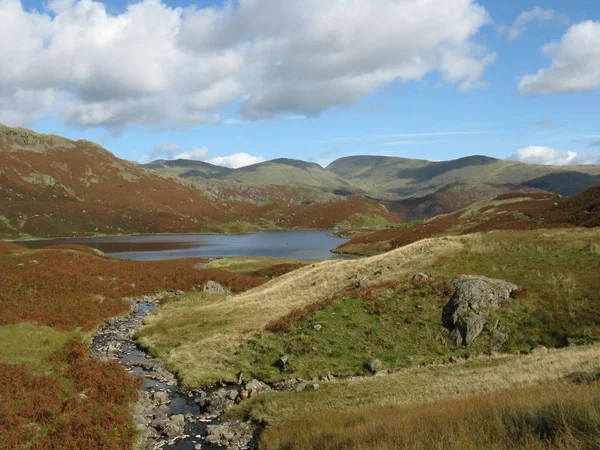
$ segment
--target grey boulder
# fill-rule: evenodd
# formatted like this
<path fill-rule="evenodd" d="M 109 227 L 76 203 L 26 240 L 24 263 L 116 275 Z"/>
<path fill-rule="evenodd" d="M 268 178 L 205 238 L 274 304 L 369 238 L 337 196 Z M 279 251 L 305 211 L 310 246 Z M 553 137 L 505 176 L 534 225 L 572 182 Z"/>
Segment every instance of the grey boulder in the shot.
<path fill-rule="evenodd" d="M 450 300 L 443 309 L 442 316 L 442 324 L 451 331 L 450 336 L 455 345 L 462 345 L 469 346 L 483 331 L 486 327 L 493 323 L 489 317 L 489 311 L 498 309 L 504 301 L 510 298 L 511 293 L 520 288 L 516 285 L 503 280 L 493 279 L 482 276 L 468 275 L 456 276 L 452 281 L 455 291 Z M 495 323 L 491 328 L 495 328 Z"/>

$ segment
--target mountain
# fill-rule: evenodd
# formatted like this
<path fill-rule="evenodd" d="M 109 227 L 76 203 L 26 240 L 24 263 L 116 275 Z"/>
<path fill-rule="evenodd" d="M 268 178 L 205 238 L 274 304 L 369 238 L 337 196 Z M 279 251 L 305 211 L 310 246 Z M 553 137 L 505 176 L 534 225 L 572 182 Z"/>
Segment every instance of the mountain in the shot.
<path fill-rule="evenodd" d="M 572 195 L 600 183 L 600 165 L 580 166 L 552 166 L 527 164 L 522 162 L 501 160 L 480 155 L 476 155 L 449 161 L 431 161 L 379 156 L 352 156 L 339 159 L 328 165 L 327 170 L 347 180 L 356 189 L 361 189 L 373 197 L 391 200 L 424 196 L 438 191 L 448 185 L 458 183 L 473 185 L 507 185 L 531 187 L 565 195 Z"/>
<path fill-rule="evenodd" d="M 186 180 L 168 176 L 120 159 L 98 145 L 84 140 L 72 141 L 58 136 L 39 134 L 23 128 L 0 127 L 0 237 L 9 238 L 28 236 L 43 237 L 100 234 L 177 233 L 204 232 L 235 232 L 285 228 L 332 228 L 343 225 L 362 226 L 373 224 L 384 225 L 398 221 L 375 201 L 364 198 L 346 199 L 327 194 L 327 204 L 296 204 L 283 199 L 271 203 L 272 196 L 264 195 L 265 201 L 248 202 L 236 200 L 231 195 L 224 200 L 192 186 Z M 157 169 L 178 171 L 183 165 L 188 170 L 203 171 L 210 176 L 223 176 L 231 170 L 197 162 L 177 162 L 163 161 L 150 164 Z"/>
<path fill-rule="evenodd" d="M 326 203 L 346 195 L 361 195 L 383 203 L 391 213 L 404 220 L 415 220 L 458 210 L 478 201 L 489 200 L 503 193 L 512 192 L 551 192 L 563 195 L 573 195 L 600 183 L 600 166 L 552 166 L 527 164 L 515 161 L 507 161 L 478 155 L 447 161 L 432 161 L 394 157 L 365 155 L 340 158 L 324 168 L 317 164 L 293 159 L 277 159 L 237 169 L 218 168 L 207 163 L 183 160 L 154 162 L 143 166 L 166 175 L 177 176 L 215 199 L 222 200 L 232 199 L 257 203 L 272 199 L 278 199 L 297 204 Z"/>

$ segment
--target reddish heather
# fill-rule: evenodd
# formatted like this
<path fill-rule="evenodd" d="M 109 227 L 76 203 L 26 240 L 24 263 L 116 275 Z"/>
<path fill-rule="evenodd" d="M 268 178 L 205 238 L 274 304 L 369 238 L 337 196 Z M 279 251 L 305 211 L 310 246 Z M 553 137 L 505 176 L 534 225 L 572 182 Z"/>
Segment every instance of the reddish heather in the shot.
<path fill-rule="evenodd" d="M 105 319 L 123 313 L 129 308 L 122 298 L 150 294 L 162 289 L 173 289 L 192 290 L 202 286 L 210 279 L 228 286 L 233 292 L 241 292 L 266 282 L 264 278 L 233 273 L 216 269 L 197 270 L 192 267 L 198 260 L 186 260 L 147 262 L 124 261 L 95 256 L 89 251 L 58 250 L 54 249 L 0 254 L 0 325 L 29 321 L 62 329 L 71 330 L 80 326 L 87 330 L 92 329 Z"/>
<path fill-rule="evenodd" d="M 395 249 L 426 238 L 437 236 L 448 232 L 454 227 L 461 234 L 499 230 L 525 230 L 549 228 L 567 228 L 575 226 L 593 227 L 600 226 L 600 185 L 570 198 L 560 198 L 554 194 L 538 193 L 528 194 L 512 193 L 499 196 L 496 200 L 522 199 L 521 200 L 497 205 L 489 205 L 479 210 L 477 215 L 467 215 L 461 219 L 461 212 L 435 218 L 428 222 L 410 228 L 388 229 L 362 235 L 345 243 L 338 248 L 342 253 L 346 250 L 352 251 L 353 247 L 388 242 L 387 250 Z"/>
<path fill-rule="evenodd" d="M 34 375 L 22 366 L 12 366 L 0 362 L 0 448 L 12 449 L 23 448 L 33 448 L 41 450 L 61 449 L 72 450 L 100 448 L 108 450 L 116 450 L 133 447 L 135 433 L 131 424 L 131 413 L 127 405 L 137 397 L 137 390 L 143 380 L 131 375 L 116 361 L 105 362 L 87 357 L 87 348 L 79 340 L 71 340 L 55 358 L 55 376 Z"/>

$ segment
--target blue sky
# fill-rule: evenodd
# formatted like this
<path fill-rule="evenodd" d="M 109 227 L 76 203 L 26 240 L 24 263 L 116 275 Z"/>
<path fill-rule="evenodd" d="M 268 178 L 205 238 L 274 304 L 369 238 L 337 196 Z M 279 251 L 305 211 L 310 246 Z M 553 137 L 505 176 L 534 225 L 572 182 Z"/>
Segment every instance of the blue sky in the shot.
<path fill-rule="evenodd" d="M 595 0 L 501 1 L 438 0 L 438 5 L 455 3 L 459 24 L 447 32 L 431 27 L 425 15 L 421 34 L 396 34 L 393 18 L 387 25 L 379 22 L 402 2 L 408 15 L 414 3 L 431 3 L 431 16 L 439 10 L 434 0 L 365 0 L 365 23 L 355 18 L 341 26 L 356 27 L 358 35 L 336 36 L 319 21 L 319 2 L 310 0 L 304 20 L 329 33 L 337 46 L 329 48 L 324 40 L 305 54 L 297 53 L 314 44 L 311 38 L 293 30 L 294 10 L 271 17 L 272 34 L 256 30 L 273 0 L 248 0 L 245 13 L 236 14 L 237 4 L 232 5 L 228 16 L 217 1 L 193 1 L 165 2 L 153 8 L 153 20 L 168 22 L 167 15 L 184 17 L 176 29 L 188 34 L 156 56 L 150 51 L 171 39 L 172 31 L 166 31 L 165 39 L 152 35 L 146 60 L 143 44 L 120 44 L 125 50 L 115 56 L 115 69 L 106 53 L 86 61 L 68 60 L 68 50 L 87 41 L 75 23 L 84 16 L 72 13 L 78 4 L 60 0 L 53 4 L 23 0 L 18 20 L 41 20 L 26 37 L 45 42 L 22 66 L 64 56 L 68 68 L 28 68 L 39 74 L 34 79 L 0 74 L 0 122 L 30 127 L 34 130 L 96 141 L 120 157 L 134 161 L 185 156 L 231 165 L 283 157 L 311 160 L 324 165 L 337 158 L 357 154 L 374 154 L 442 160 L 477 154 L 535 162 L 564 164 L 600 162 L 600 126 L 598 110 L 600 91 L 600 2 Z M 81 47 L 75 55 L 87 55 L 99 48 L 94 36 L 107 34 L 102 45 L 110 45 L 110 23 L 99 19 L 88 47 Z M 125 15 L 133 3 L 112 2 L 104 4 L 107 18 L 128 20 Z M 261 39 L 268 43 L 270 37 L 297 42 L 290 46 L 258 47 Z M 246 45 L 240 68 L 222 60 Z M 193 98 L 199 107 L 192 116 L 179 110 L 178 104 Z M 524 84 L 524 79 L 550 67 L 553 61 L 563 67 Z M 342 53 L 354 62 L 331 67 L 328 63 Z M 412 62 L 417 54 L 429 66 L 421 72 Z M 140 72 L 155 70 L 164 76 L 138 78 Z M 242 37 L 231 43 L 233 30 L 245 30 Z M 332 70 L 331 80 L 318 78 L 320 71 Z M 132 69 L 122 69 L 131 56 L 138 64 Z M 190 66 L 184 56 L 200 67 L 183 77 Z M 456 38 L 465 27 L 472 27 L 468 37 Z M 359 71 L 361 77 L 336 90 Z M 265 67 L 255 62 L 276 55 Z M 0 11 L 10 3 L 15 0 L 0 0 Z M 304 13 L 301 1 L 289 0 L 300 5 L 296 16 Z M 385 64 L 397 57 L 393 71 Z M 557 45 L 544 53 L 543 48 L 554 41 Z M 290 59 L 290 71 L 279 71 Z M 13 105 L 24 97 L 21 111 Z M 337 5 L 343 11 L 344 0 L 334 0 Z M 207 15 L 205 8 L 215 7 L 213 15 Z M 340 18 L 340 9 L 328 12 Z M 68 25 L 79 31 L 67 33 Z M 278 20 L 289 28 L 274 25 Z M 398 27 L 405 26 L 399 16 Z"/>

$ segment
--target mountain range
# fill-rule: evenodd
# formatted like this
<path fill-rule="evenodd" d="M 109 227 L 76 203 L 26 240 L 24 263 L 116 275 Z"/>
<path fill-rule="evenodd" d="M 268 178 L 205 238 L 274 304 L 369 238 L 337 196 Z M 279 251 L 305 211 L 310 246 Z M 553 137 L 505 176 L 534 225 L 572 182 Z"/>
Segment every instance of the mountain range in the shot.
<path fill-rule="evenodd" d="M 507 192 L 534 192 L 547 191 L 564 195 L 572 195 L 600 183 L 600 166 L 543 166 L 476 156 L 441 162 L 382 156 L 355 156 L 340 158 L 324 168 L 315 163 L 289 159 L 277 159 L 237 169 L 232 169 L 190 160 L 163 160 L 141 165 L 122 160 L 97 144 L 83 140 L 73 141 L 54 135 L 39 134 L 27 129 L 0 126 L 0 237 L 63 236 L 102 234 L 219 232 L 245 232 L 263 229 L 383 227 L 397 223 L 454 211 L 480 200 L 486 200 Z"/>

